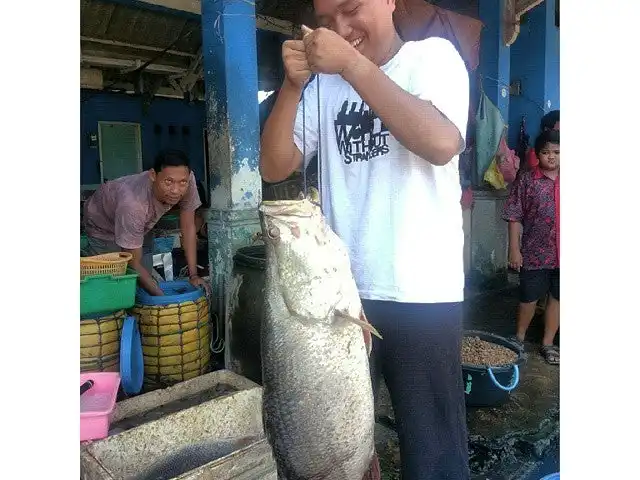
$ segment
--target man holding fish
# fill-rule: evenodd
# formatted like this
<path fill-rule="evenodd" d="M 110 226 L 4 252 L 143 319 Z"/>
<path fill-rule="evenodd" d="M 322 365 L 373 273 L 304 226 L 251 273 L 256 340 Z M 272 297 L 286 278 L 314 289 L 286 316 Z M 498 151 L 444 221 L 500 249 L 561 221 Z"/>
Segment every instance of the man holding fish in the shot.
<path fill-rule="evenodd" d="M 304 39 L 284 41 L 282 53 L 286 77 L 263 131 L 260 162 L 262 177 L 269 182 L 282 181 L 320 152 L 320 190 L 323 212 L 330 226 L 347 247 L 351 267 L 366 318 L 383 337 L 374 339 L 370 362 L 374 395 L 382 375 L 389 389 L 399 433 L 402 476 L 405 480 L 469 479 L 465 406 L 461 372 L 462 304 L 464 298 L 463 241 L 458 155 L 464 149 L 468 115 L 469 81 L 465 64 L 451 42 L 435 37 L 416 42 L 402 42 L 393 25 L 394 0 L 314 0 L 319 27 L 313 31 L 303 26 Z"/>

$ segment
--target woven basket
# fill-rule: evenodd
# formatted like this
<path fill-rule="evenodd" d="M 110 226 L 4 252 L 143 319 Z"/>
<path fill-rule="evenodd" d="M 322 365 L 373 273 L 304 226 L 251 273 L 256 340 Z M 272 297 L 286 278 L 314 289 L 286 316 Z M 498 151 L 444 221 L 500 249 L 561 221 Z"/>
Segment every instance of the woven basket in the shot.
<path fill-rule="evenodd" d="M 89 257 L 80 257 L 81 279 L 90 276 L 107 274 L 117 276 L 126 275 L 128 262 L 132 259 L 132 254 L 124 252 L 115 252 Z"/>
<path fill-rule="evenodd" d="M 210 359 L 211 328 L 208 301 L 204 295 L 194 301 L 187 301 L 180 303 L 161 306 L 143 305 L 137 304 L 131 310 L 131 314 L 138 319 L 143 347 L 145 385 L 147 389 L 164 388 L 196 377 L 208 373 L 210 366 Z"/>

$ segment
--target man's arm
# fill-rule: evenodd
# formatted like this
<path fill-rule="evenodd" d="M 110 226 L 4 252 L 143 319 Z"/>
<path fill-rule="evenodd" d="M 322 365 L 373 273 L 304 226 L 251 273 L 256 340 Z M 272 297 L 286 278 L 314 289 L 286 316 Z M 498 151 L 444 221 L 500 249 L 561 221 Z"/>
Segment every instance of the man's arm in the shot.
<path fill-rule="evenodd" d="M 157 296 L 163 296 L 164 294 L 157 283 L 153 278 L 151 274 L 142 264 L 143 252 L 142 247 L 135 249 L 122 249 L 125 251 L 130 253 L 134 256 L 129 263 L 129 266 L 135 270 L 139 275 L 139 281 L 143 288 L 152 295 Z"/>
<path fill-rule="evenodd" d="M 180 203 L 180 226 L 182 247 L 185 253 L 189 274 L 189 280 L 192 285 L 197 286 L 203 285 L 205 289 L 209 290 L 208 284 L 198 275 L 197 260 L 197 231 L 195 221 L 195 212 L 202 204 L 197 189 L 195 175 L 191 172 L 190 177 L 189 186 L 183 198 Z"/>
<path fill-rule="evenodd" d="M 184 250 L 189 272 L 189 278 L 193 278 L 198 276 L 197 263 L 197 233 L 195 223 L 195 212 L 182 210 L 180 213 L 180 228 L 182 235 L 182 246 Z"/>
<path fill-rule="evenodd" d="M 427 62 L 420 58 L 415 59 L 416 63 L 429 63 L 415 67 L 417 74 L 413 81 L 415 87 L 413 92 L 406 91 L 389 78 L 382 70 L 357 51 L 358 58 L 342 74 L 344 79 L 352 85 L 366 103 L 373 109 L 396 139 L 405 147 L 417 155 L 435 165 L 444 165 L 464 149 L 464 137 L 467 131 L 460 131 L 458 125 L 463 122 L 466 130 L 466 116 L 468 116 L 468 99 L 469 93 L 468 74 L 463 61 L 451 44 L 452 52 L 444 48 L 444 54 L 435 54 Z M 449 110 L 455 110 L 455 114 L 458 118 L 451 119 L 443 114 L 451 115 Z M 465 121 L 458 120 L 462 114 Z"/>
<path fill-rule="evenodd" d="M 272 110 L 265 123 L 261 138 L 260 161 L 260 169 L 262 177 L 265 181 L 273 183 L 287 179 L 302 163 L 302 154 L 296 146 L 293 139 L 293 134 L 298 104 L 301 96 L 301 89 L 285 79 Z"/>
<path fill-rule="evenodd" d="M 115 243 L 125 251 L 131 253 L 133 257 L 129 264 L 139 275 L 139 281 L 143 288 L 149 292 L 149 294 L 158 296 L 165 295 L 149 272 L 142 264 L 143 255 L 143 251 L 142 247 L 145 233 L 145 209 L 138 204 L 126 197 L 122 197 L 115 213 Z"/>

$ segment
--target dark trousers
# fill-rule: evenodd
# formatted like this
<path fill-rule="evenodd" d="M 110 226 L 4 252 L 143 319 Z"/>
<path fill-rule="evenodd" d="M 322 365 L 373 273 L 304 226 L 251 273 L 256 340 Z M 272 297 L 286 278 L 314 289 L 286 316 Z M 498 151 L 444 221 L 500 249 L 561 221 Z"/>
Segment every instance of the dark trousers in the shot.
<path fill-rule="evenodd" d="M 469 480 L 468 455 L 468 441 L 461 359 L 463 303 L 430 304 L 414 304 L 369 300 L 363 300 L 363 305 L 368 321 L 378 329 L 384 339 L 374 338 L 370 362 L 374 394 L 377 398 L 381 375 L 389 389 L 400 442 L 402 480 Z"/>

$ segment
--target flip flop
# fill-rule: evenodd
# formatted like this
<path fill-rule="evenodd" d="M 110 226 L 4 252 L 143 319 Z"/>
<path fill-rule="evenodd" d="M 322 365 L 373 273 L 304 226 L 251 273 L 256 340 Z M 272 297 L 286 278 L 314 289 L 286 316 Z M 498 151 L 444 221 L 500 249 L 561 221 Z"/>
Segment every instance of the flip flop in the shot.
<path fill-rule="evenodd" d="M 559 365 L 560 359 L 560 355 L 559 348 L 554 345 L 544 345 L 540 347 L 540 353 L 547 363 L 551 365 Z"/>

